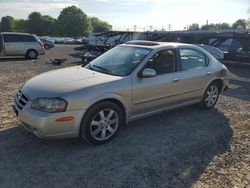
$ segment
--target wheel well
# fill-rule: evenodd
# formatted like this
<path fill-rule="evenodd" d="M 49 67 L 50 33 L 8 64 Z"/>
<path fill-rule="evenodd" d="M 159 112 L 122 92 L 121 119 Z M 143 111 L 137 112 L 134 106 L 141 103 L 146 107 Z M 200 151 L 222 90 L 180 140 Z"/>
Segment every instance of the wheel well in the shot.
<path fill-rule="evenodd" d="M 223 87 L 223 81 L 221 79 L 217 79 L 215 80 L 214 80 L 210 83 L 214 83 L 218 84 L 219 88 L 219 91 L 220 93 Z"/>
<path fill-rule="evenodd" d="M 26 52 L 26 54 L 30 51 L 32 50 L 36 52 L 38 54 L 37 50 L 33 49 L 28 49 Z"/>
<path fill-rule="evenodd" d="M 97 102 L 97 103 L 105 101 L 109 101 L 114 103 L 119 106 L 122 112 L 124 117 L 123 121 L 124 121 L 125 124 L 126 122 L 126 120 L 127 116 L 126 111 L 123 104 L 118 100 L 116 99 L 111 98 L 109 99 L 105 99 Z"/>

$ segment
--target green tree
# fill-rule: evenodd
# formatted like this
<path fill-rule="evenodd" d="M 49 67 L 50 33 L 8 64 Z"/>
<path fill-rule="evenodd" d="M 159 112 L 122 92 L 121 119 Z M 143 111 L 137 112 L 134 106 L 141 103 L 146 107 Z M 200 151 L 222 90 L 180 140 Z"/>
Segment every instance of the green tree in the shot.
<path fill-rule="evenodd" d="M 55 23 L 56 25 L 56 19 L 53 18 L 47 15 L 43 16 L 38 12 L 33 12 L 29 15 L 27 23 L 28 32 L 30 33 L 33 33 L 40 36 L 47 35 L 55 35 L 56 33 L 56 28 Z"/>
<path fill-rule="evenodd" d="M 246 29 L 246 20 L 242 19 L 240 19 L 238 20 L 232 24 L 232 28 L 237 29 Z"/>
<path fill-rule="evenodd" d="M 91 23 L 86 14 L 80 9 L 75 6 L 70 6 L 63 9 L 60 14 L 57 21 L 59 32 L 60 35 L 64 36 L 68 36 L 72 37 L 79 36 L 87 35 L 88 33 L 92 32 L 93 28 L 92 29 Z"/>
<path fill-rule="evenodd" d="M 39 35 L 42 35 L 43 33 L 43 27 L 41 23 L 42 23 L 42 17 L 41 13 L 37 12 L 31 12 L 33 13 L 29 14 L 28 19 L 28 32 L 31 33 Z"/>
<path fill-rule="evenodd" d="M 14 22 L 13 27 L 13 31 L 20 32 L 28 32 L 28 27 L 27 29 L 28 24 L 27 20 L 21 19 L 15 19 Z"/>
<path fill-rule="evenodd" d="M 247 12 L 248 14 L 248 20 L 246 22 L 247 26 L 246 24 L 247 29 L 250 29 L 250 7 Z"/>
<path fill-rule="evenodd" d="M 96 33 L 100 32 L 104 32 L 111 31 L 112 30 L 112 26 L 106 22 L 99 19 L 95 17 L 91 17 L 93 18 L 90 18 L 93 29 L 93 32 L 97 32 Z"/>
<path fill-rule="evenodd" d="M 52 36 L 54 35 L 55 37 L 56 33 L 56 19 L 53 18 L 47 15 L 43 16 L 42 15 L 41 22 L 41 23 L 43 27 L 42 31 L 42 35 L 47 35 Z"/>
<path fill-rule="evenodd" d="M 189 30 L 199 30 L 199 24 L 198 23 L 194 23 L 190 25 L 188 29 Z"/>
<path fill-rule="evenodd" d="M 210 24 L 201 26 L 201 30 L 214 30 L 218 29 L 216 25 L 212 23 Z"/>
<path fill-rule="evenodd" d="M 222 24 L 217 24 L 217 28 L 220 29 L 230 29 L 231 28 L 229 24 L 227 23 L 220 23 Z"/>
<path fill-rule="evenodd" d="M 6 17 L 2 17 L 1 22 L 0 26 L 1 24 L 1 30 L 2 32 L 6 32 L 13 31 L 13 26 L 14 18 L 10 16 L 4 16 Z"/>

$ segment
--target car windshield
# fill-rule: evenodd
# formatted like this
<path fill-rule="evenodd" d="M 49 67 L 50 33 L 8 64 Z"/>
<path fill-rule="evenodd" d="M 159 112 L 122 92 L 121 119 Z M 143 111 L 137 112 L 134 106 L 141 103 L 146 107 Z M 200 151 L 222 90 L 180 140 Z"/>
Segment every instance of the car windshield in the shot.
<path fill-rule="evenodd" d="M 120 76 L 125 76 L 131 73 L 140 62 L 149 54 L 151 50 L 146 48 L 135 47 L 125 46 L 118 46 L 108 51 L 94 60 L 92 62 L 85 66 L 85 68 L 91 69 L 96 71 L 101 72 L 108 74 Z"/>

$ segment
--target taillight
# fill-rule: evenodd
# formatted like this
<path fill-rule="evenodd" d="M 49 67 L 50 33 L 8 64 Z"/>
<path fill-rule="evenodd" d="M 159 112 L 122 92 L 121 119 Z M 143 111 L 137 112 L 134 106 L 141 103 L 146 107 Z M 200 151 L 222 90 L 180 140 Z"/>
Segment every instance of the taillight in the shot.
<path fill-rule="evenodd" d="M 220 72 L 220 76 L 223 77 L 227 76 L 227 70 L 226 69 L 222 69 Z"/>
<path fill-rule="evenodd" d="M 44 48 L 44 44 L 43 43 L 39 41 L 39 45 L 43 48 Z"/>

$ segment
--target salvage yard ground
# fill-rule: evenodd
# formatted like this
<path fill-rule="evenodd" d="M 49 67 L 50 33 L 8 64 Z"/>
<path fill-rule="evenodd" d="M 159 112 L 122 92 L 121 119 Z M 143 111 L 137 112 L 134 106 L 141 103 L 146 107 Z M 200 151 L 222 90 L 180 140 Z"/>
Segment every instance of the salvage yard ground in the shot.
<path fill-rule="evenodd" d="M 112 142 L 99 146 L 87 145 L 81 138 L 62 140 L 41 140 L 25 130 L 19 125 L 11 107 L 14 96 L 20 86 L 28 79 L 43 72 L 64 67 L 78 65 L 80 61 L 73 45 L 58 45 L 53 49 L 47 51 L 46 55 L 40 57 L 36 60 L 16 59 L 0 59 L 0 187 L 103 187 L 132 187 L 136 188 L 145 187 L 234 187 L 250 187 L 250 65 L 239 66 L 235 64 L 228 64 L 229 70 L 235 75 L 227 92 L 221 95 L 216 108 L 210 111 L 205 111 L 193 106 L 180 109 L 132 122 L 122 130 Z M 47 63 L 50 58 L 68 58 L 62 66 L 57 66 Z"/>

